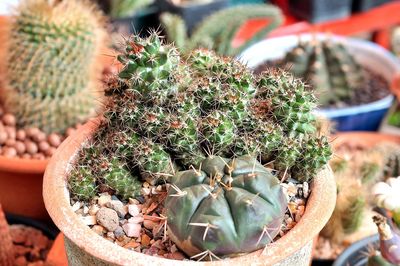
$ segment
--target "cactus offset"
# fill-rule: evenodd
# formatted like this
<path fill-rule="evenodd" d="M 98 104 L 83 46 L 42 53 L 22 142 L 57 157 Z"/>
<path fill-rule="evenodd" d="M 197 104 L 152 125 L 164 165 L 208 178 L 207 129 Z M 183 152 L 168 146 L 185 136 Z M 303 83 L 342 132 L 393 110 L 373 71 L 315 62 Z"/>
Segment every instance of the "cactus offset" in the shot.
<path fill-rule="evenodd" d="M 215 156 L 204 160 L 199 170 L 190 170 L 177 173 L 172 179 L 172 186 L 169 191 L 169 196 L 166 200 L 165 206 L 167 211 L 168 225 L 170 236 L 181 249 L 191 257 L 206 250 L 219 257 L 257 250 L 273 240 L 280 230 L 287 204 L 285 196 L 279 184 L 279 180 L 253 158 L 245 156 L 230 160 Z"/>
<path fill-rule="evenodd" d="M 68 128 L 86 120 L 95 113 L 99 106 L 101 85 L 99 82 L 101 75 L 98 62 L 104 34 L 102 27 L 101 17 L 92 5 L 85 1 L 56 1 L 52 4 L 45 0 L 23 0 L 20 5 L 9 29 L 8 48 L 5 63 L 5 90 L 3 97 L 5 108 L 16 116 L 19 127 L 38 127 L 47 133 L 56 132 L 62 133 Z"/>
<path fill-rule="evenodd" d="M 298 45 L 286 54 L 284 61 L 295 76 L 304 78 L 309 81 L 316 91 L 319 101 L 323 106 L 334 102 L 350 99 L 354 91 L 362 85 L 364 78 L 364 73 L 361 67 L 347 50 L 343 44 L 335 42 L 329 39 L 323 40 L 315 39 L 308 41 L 299 41 Z"/>

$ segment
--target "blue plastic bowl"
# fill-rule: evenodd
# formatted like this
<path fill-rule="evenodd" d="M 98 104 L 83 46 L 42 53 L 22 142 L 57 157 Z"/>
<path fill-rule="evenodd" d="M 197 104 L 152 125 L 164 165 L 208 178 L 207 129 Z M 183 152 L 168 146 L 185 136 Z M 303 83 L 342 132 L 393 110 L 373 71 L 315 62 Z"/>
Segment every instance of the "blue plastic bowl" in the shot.
<path fill-rule="evenodd" d="M 267 39 L 253 45 L 246 49 L 238 58 L 242 62 L 247 65 L 250 69 L 254 69 L 258 66 L 266 61 L 279 59 L 283 58 L 286 53 L 298 44 L 299 37 L 303 40 L 309 40 L 313 38 L 323 39 L 330 38 L 335 41 L 344 43 L 349 50 L 360 64 L 383 76 L 390 85 L 394 77 L 400 73 L 400 61 L 392 54 L 375 43 L 359 39 L 342 37 L 338 36 L 321 34 L 302 34 L 300 35 L 292 35 Z M 391 106 L 394 96 L 388 95 L 387 97 L 371 103 L 358 106 L 334 109 L 323 109 L 317 110 L 317 113 L 326 117 L 335 123 L 338 131 L 376 131 L 385 115 L 388 110 Z"/>
<path fill-rule="evenodd" d="M 335 124 L 335 128 L 339 131 L 376 131 L 379 127 L 381 122 L 388 110 L 391 106 L 394 99 L 394 95 L 389 95 L 384 98 L 380 100 L 367 104 L 352 107 L 336 109 L 322 109 L 317 111 L 317 113 L 324 116 L 329 119 Z"/>

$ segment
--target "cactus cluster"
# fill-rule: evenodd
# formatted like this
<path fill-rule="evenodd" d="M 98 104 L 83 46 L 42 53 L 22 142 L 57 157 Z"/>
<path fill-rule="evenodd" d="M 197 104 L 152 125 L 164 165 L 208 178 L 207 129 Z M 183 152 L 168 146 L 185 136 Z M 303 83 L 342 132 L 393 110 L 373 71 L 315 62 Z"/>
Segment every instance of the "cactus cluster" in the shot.
<path fill-rule="evenodd" d="M 101 75 L 98 60 L 101 54 L 100 50 L 104 40 L 103 24 L 101 16 L 94 6 L 86 1 L 73 0 L 69 1 L 23 0 L 20 5 L 7 31 L 7 49 L 3 69 L 5 83 L 2 96 L 5 108 L 16 116 L 19 127 L 37 127 L 48 133 L 54 132 L 62 133 L 68 128 L 86 120 L 98 110 L 101 86 L 99 82 Z"/>
<path fill-rule="evenodd" d="M 246 252 L 251 252 L 260 248 L 272 241 L 279 232 L 287 206 L 286 197 L 281 189 L 279 181 L 272 173 L 253 158 L 248 156 L 237 157 L 231 160 L 216 156 L 205 158 L 199 170 L 195 169 L 179 172 L 170 180 L 175 187 L 170 190 L 165 205 L 167 211 L 169 235 L 176 244 L 191 257 L 206 251 L 212 255 L 219 257 L 228 255 L 232 256 Z"/>
<path fill-rule="evenodd" d="M 350 99 L 355 90 L 361 87 L 365 78 L 364 72 L 353 56 L 342 43 L 334 41 L 329 38 L 322 40 L 315 38 L 308 41 L 299 40 L 298 45 L 288 52 L 284 58 L 283 62 L 295 76 L 303 78 L 309 82 L 314 88 L 319 101 L 322 105 L 326 105 Z"/>
<path fill-rule="evenodd" d="M 244 5 L 228 8 L 214 13 L 202 21 L 196 26 L 195 30 L 189 38 L 187 34 L 187 29 L 183 19 L 176 15 L 165 13 L 160 16 L 161 22 L 166 31 L 167 35 L 169 41 L 174 42 L 177 47 L 186 52 L 190 51 L 197 48 L 204 48 L 211 49 L 222 55 L 236 55 L 252 44 L 258 41 L 266 36 L 268 32 L 279 26 L 283 22 L 283 17 L 280 10 L 272 5 L 264 4 L 253 4 L 251 5 Z M 233 43 L 234 38 L 239 31 L 243 24 L 249 20 L 256 19 L 264 19 L 268 18 L 267 24 L 244 43 Z"/>
<path fill-rule="evenodd" d="M 183 57 L 172 45 L 164 45 L 156 33 L 145 39 L 134 36 L 127 40 L 125 50 L 117 57 L 123 66 L 119 74 L 109 80 L 105 93 L 108 99 L 104 115 L 93 137 L 82 150 L 77 162 L 71 172 L 69 184 L 73 197 L 89 201 L 97 191 L 108 189 L 125 200 L 139 195 L 141 180 L 154 184 L 161 182 L 171 183 L 166 206 L 169 227 L 177 243 L 188 254 L 193 255 L 195 251 L 210 252 L 215 255 L 226 256 L 254 250 L 267 243 L 278 233 L 287 204 L 278 180 L 292 177 L 302 182 L 311 180 L 330 158 L 331 152 L 327 139 L 319 134 L 312 111 L 315 105 L 315 99 L 301 81 L 282 71 L 267 72 L 260 76 L 254 75 L 243 65 L 231 58 L 225 58 L 204 50 L 196 50 Z M 175 195 L 173 188 L 188 196 Z M 264 168 L 261 164 L 267 164 L 274 170 Z M 185 240 L 191 235 L 190 244 Z M 187 225 L 190 218 L 193 226 Z"/>
<path fill-rule="evenodd" d="M 265 163 L 271 162 L 283 177 L 291 176 L 302 181 L 310 180 L 316 173 L 330 158 L 331 152 L 327 139 L 319 135 L 315 127 L 316 120 L 311 111 L 315 105 L 315 99 L 302 82 L 281 71 L 269 72 L 256 77 L 242 65 L 233 59 L 220 57 L 211 52 L 200 50 L 194 51 L 183 59 L 172 45 L 163 45 L 158 35 L 154 34 L 146 39 L 135 37 L 127 41 L 125 51 L 117 58 L 124 66 L 118 76 L 111 79 L 106 90 L 108 100 L 102 126 L 95 138 L 95 147 L 103 147 L 103 151 L 96 153 L 103 155 L 117 157 L 125 168 L 151 183 L 155 183 L 174 174 L 177 168 L 196 166 L 209 155 L 216 155 L 228 158 L 249 154 Z M 93 156 L 90 162 L 95 162 L 98 156 Z"/>

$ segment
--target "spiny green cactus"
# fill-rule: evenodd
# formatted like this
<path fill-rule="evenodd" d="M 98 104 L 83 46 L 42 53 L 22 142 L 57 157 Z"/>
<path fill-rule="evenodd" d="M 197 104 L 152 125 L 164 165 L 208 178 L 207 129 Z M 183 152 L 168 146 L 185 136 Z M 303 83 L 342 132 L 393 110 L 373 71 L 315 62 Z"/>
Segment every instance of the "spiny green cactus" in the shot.
<path fill-rule="evenodd" d="M 16 116 L 19 127 L 38 127 L 47 133 L 56 132 L 62 133 L 68 128 L 86 120 L 95 113 L 99 106 L 101 86 L 99 82 L 101 73 L 100 65 L 98 61 L 104 35 L 101 18 L 94 6 L 85 1 L 72 0 L 70 1 L 22 0 L 13 21 L 10 26 L 5 63 L 6 79 L 5 89 L 3 96 L 5 108 Z"/>
<path fill-rule="evenodd" d="M 268 82 L 260 82 L 261 78 L 252 74 L 246 67 L 235 60 L 218 56 L 212 52 L 201 50 L 194 51 L 182 58 L 172 45 L 163 45 L 156 33 L 145 39 L 133 37 L 127 41 L 126 48 L 118 58 L 123 65 L 121 72 L 108 82 L 106 93 L 108 99 L 103 121 L 93 138 L 93 146 L 98 146 L 100 155 L 78 162 L 83 165 L 92 165 L 92 175 L 104 176 L 100 170 L 96 170 L 102 163 L 101 157 L 116 158 L 122 162 L 133 177 L 137 176 L 153 184 L 164 180 L 168 182 L 177 169 L 186 169 L 191 166 L 199 167 L 203 160 L 210 155 L 231 158 L 249 154 L 265 163 L 272 163 L 281 176 L 296 178 L 301 181 L 310 180 L 331 156 L 328 142 L 317 131 L 315 127 L 316 122 L 311 110 L 315 104 L 311 92 L 298 80 L 284 72 L 264 73 Z"/>
<path fill-rule="evenodd" d="M 325 40 L 319 40 L 315 38 L 309 41 L 299 41 L 299 44 L 287 53 L 283 61 L 294 75 L 309 81 L 315 88 L 319 102 L 323 105 L 343 100 L 349 99 L 356 89 L 362 85 L 364 78 L 364 73 L 361 67 L 355 59 L 342 43 L 334 41 L 328 38 Z"/>
<path fill-rule="evenodd" d="M 276 177 L 253 158 L 245 156 L 230 160 L 216 156 L 205 159 L 198 170 L 190 170 L 179 172 L 171 179 L 172 184 L 165 205 L 167 211 L 169 235 L 176 244 L 190 257 L 206 251 L 219 257 L 226 256 L 233 256 L 241 253 L 254 251 L 271 242 L 280 230 L 287 204 L 286 198 Z"/>
<path fill-rule="evenodd" d="M 69 186 L 71 193 L 81 200 L 89 200 L 93 198 L 96 194 L 96 179 L 93 175 L 93 174 L 89 169 L 82 167 L 73 171 L 72 172 L 69 178 Z"/>
<path fill-rule="evenodd" d="M 272 5 L 264 4 L 254 4 L 252 5 L 245 5 L 228 8 L 214 13 L 200 22 L 193 33 L 190 38 L 188 37 L 185 22 L 178 16 L 167 13 L 162 14 L 160 18 L 163 26 L 166 30 L 169 41 L 173 42 L 181 49 L 186 52 L 198 48 L 205 48 L 215 50 L 218 54 L 225 55 L 234 55 L 238 54 L 247 47 L 266 36 L 268 32 L 279 26 L 282 22 L 283 18 L 280 10 Z M 264 19 L 268 17 L 267 25 L 254 34 L 249 40 L 242 44 L 236 45 L 232 43 L 234 38 L 246 21 L 254 19 Z"/>

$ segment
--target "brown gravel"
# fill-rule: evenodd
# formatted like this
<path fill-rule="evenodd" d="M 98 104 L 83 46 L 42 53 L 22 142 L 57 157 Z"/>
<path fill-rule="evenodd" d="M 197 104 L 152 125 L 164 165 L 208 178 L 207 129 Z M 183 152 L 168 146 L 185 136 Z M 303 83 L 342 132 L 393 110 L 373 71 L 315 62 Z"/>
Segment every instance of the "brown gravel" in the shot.
<path fill-rule="evenodd" d="M 31 227 L 23 225 L 10 225 L 10 232 L 13 242 L 14 246 L 15 258 L 14 266 L 36 266 L 45 265 L 44 262 L 51 247 L 53 241 L 48 239 L 41 231 Z"/>

